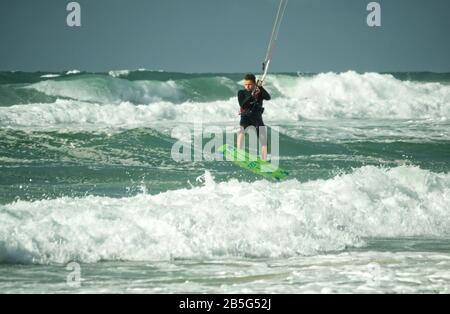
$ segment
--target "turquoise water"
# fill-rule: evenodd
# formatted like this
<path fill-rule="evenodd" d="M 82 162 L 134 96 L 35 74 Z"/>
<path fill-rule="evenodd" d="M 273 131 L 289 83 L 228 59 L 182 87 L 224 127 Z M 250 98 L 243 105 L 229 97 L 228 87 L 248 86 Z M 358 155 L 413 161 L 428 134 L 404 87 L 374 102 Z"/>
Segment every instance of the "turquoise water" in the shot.
<path fill-rule="evenodd" d="M 0 292 L 55 292 L 246 293 L 362 292 L 373 293 L 449 293 L 450 183 L 450 75 L 430 73 L 329 73 L 311 74 L 289 73 L 268 76 L 267 88 L 274 98 L 265 104 L 264 120 L 268 126 L 280 128 L 279 165 L 290 172 L 289 179 L 280 183 L 267 181 L 226 161 L 175 161 L 170 153 L 174 144 L 191 137 L 197 125 L 217 127 L 224 137 L 238 130 L 237 100 L 235 96 L 244 74 L 194 74 L 140 71 L 116 71 L 108 73 L 41 73 L 1 72 L 0 80 Z M 81 265 L 81 288 L 67 285 L 68 271 L 65 266 L 73 260 Z"/>

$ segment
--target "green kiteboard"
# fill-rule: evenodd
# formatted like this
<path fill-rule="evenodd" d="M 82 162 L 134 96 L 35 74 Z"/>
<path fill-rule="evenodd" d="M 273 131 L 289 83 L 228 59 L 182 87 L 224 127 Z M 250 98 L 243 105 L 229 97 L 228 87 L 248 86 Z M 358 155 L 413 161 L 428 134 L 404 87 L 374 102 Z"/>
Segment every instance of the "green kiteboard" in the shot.
<path fill-rule="evenodd" d="M 237 165 L 243 168 L 251 171 L 262 176 L 279 181 L 284 179 L 290 174 L 286 171 L 270 163 L 252 155 L 245 151 L 239 149 L 231 145 L 227 144 L 219 147 L 219 152 L 223 153 L 225 160 L 231 161 Z"/>

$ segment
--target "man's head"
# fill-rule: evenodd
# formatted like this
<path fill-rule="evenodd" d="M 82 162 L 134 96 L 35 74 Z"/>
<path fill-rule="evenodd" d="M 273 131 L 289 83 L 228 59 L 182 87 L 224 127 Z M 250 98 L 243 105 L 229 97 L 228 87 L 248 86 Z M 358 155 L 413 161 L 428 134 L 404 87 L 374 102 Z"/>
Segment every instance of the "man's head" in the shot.
<path fill-rule="evenodd" d="M 245 75 L 244 80 L 244 88 L 248 91 L 253 91 L 255 87 L 256 83 L 256 78 L 254 74 L 249 73 Z"/>

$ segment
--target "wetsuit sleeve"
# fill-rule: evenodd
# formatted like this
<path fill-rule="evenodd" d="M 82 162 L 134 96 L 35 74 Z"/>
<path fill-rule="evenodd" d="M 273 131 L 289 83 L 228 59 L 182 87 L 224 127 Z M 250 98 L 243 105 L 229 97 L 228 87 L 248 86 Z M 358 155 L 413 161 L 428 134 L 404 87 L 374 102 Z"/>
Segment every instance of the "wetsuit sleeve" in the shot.
<path fill-rule="evenodd" d="M 260 97 L 265 100 L 270 100 L 271 98 L 270 94 L 261 86 L 260 88 L 259 86 L 260 92 Z"/>
<path fill-rule="evenodd" d="M 242 90 L 238 92 L 238 98 L 239 104 L 242 108 L 247 109 L 250 105 L 253 99 L 253 97 L 251 94 L 249 95 Z"/>

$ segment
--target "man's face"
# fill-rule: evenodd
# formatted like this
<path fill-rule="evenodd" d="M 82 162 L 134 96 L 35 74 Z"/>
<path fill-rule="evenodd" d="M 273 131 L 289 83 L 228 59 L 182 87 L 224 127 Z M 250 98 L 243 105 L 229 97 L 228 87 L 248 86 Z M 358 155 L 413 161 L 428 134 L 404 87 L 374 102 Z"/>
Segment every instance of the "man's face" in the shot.
<path fill-rule="evenodd" d="M 244 80 L 244 88 L 248 91 L 253 91 L 254 87 L 255 87 L 255 83 L 251 80 Z"/>

